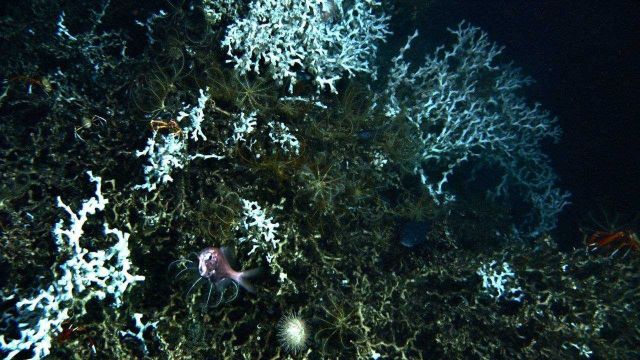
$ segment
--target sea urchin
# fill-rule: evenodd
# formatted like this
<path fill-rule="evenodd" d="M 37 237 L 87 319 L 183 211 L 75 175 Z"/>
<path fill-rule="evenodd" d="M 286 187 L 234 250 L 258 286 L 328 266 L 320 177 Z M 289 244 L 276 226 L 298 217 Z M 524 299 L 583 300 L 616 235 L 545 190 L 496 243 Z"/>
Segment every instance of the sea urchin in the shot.
<path fill-rule="evenodd" d="M 303 318 L 300 317 L 299 313 L 295 313 L 291 312 L 283 316 L 278 325 L 278 337 L 280 340 L 281 344 L 286 351 L 296 353 L 304 349 L 306 346 L 307 341 L 309 337 L 309 331 L 306 323 Z"/>

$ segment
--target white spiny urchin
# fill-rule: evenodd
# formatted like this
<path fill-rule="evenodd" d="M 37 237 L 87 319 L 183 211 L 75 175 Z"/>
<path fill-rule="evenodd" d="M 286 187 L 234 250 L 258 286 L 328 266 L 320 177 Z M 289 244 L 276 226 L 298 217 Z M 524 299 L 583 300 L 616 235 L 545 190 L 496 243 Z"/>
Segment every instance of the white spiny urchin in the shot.
<path fill-rule="evenodd" d="M 304 349 L 306 346 L 307 341 L 309 337 L 309 331 L 306 323 L 303 318 L 300 317 L 299 313 L 295 313 L 291 312 L 283 316 L 278 325 L 278 337 L 280 340 L 281 344 L 286 351 L 296 353 Z"/>

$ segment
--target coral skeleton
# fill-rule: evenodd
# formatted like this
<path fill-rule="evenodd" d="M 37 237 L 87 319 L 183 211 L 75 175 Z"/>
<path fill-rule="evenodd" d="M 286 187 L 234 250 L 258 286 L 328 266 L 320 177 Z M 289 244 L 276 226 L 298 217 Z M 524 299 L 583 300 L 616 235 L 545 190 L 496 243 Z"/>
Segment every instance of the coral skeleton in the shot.
<path fill-rule="evenodd" d="M 101 178 L 95 176 L 89 171 L 88 176 L 96 185 L 95 196 L 84 201 L 79 211 L 75 212 L 58 197 L 58 206 L 64 209 L 69 217 L 69 223 L 61 220 L 54 226 L 53 233 L 59 252 L 65 256 L 66 260 L 54 269 L 54 282 L 38 290 L 35 295 L 19 300 L 16 304 L 17 314 L 14 319 L 18 326 L 20 337 L 16 339 L 8 339 L 5 334 L 0 339 L 0 347 L 8 351 L 7 359 L 12 359 L 21 352 L 31 350 L 33 359 L 39 359 L 46 356 L 50 353 L 53 332 L 62 332 L 62 323 L 69 319 L 72 309 L 74 317 L 80 317 L 86 313 L 84 304 L 94 298 L 104 300 L 109 296 L 112 300 L 112 307 L 121 307 L 126 290 L 136 283 L 144 280 L 144 276 L 131 274 L 132 265 L 130 260 L 129 241 L 129 234 L 103 223 L 105 237 L 112 235 L 118 240 L 112 247 L 102 250 L 91 251 L 83 247 L 81 239 L 84 234 L 83 228 L 90 215 L 95 215 L 97 211 L 102 211 L 108 202 L 101 192 Z"/>
<path fill-rule="evenodd" d="M 255 142 L 255 140 L 251 141 L 249 138 L 249 135 L 255 132 L 257 123 L 256 116 L 257 112 L 252 112 L 246 115 L 242 111 L 238 116 L 237 121 L 233 125 L 233 133 L 228 141 L 235 144 L 238 143 L 243 143 L 247 144 L 250 149 Z"/>
<path fill-rule="evenodd" d="M 491 261 L 490 263 L 482 265 L 476 272 L 478 275 L 482 277 L 482 285 L 485 293 L 487 294 L 497 301 L 502 300 L 522 302 L 524 298 L 524 294 L 519 286 L 517 286 L 517 278 L 509 263 L 505 262 L 500 265 L 495 261 Z"/>
<path fill-rule="evenodd" d="M 134 185 L 134 189 L 144 189 L 150 192 L 157 189 L 159 184 L 165 184 L 173 181 L 171 174 L 174 169 L 184 167 L 187 161 L 186 150 L 186 141 L 180 134 L 172 133 L 165 135 L 159 134 L 154 131 L 153 135 L 148 139 L 146 148 L 136 152 L 136 157 L 146 156 L 148 164 L 144 166 L 145 184 Z"/>
<path fill-rule="evenodd" d="M 202 130 L 201 125 L 204 120 L 204 109 L 206 104 L 210 97 L 208 94 L 209 88 L 205 90 L 201 89 L 199 91 L 198 104 L 192 108 L 188 113 L 184 111 L 185 109 L 178 114 L 177 120 L 180 121 L 183 119 L 188 117 L 191 123 L 185 128 L 185 132 L 190 133 L 191 140 L 198 141 L 199 137 L 201 137 L 203 141 L 208 139 L 204 134 Z"/>
<path fill-rule="evenodd" d="M 251 201 L 242 199 L 243 207 L 243 212 L 244 218 L 240 226 L 246 235 L 240 238 L 238 242 L 249 242 L 254 245 L 248 254 L 252 254 L 258 249 L 266 254 L 268 263 L 273 259 L 273 252 L 278 246 L 279 242 L 277 229 L 280 225 L 271 217 L 267 215 L 264 209 L 259 205 L 257 201 Z"/>
<path fill-rule="evenodd" d="M 287 125 L 280 122 L 272 121 L 268 123 L 268 125 L 270 130 L 269 137 L 273 143 L 278 144 L 285 154 L 292 153 L 298 156 L 300 149 L 300 144 L 298 140 L 291 132 Z"/>
<path fill-rule="evenodd" d="M 223 155 L 197 153 L 193 155 L 188 155 L 187 150 L 189 137 L 196 143 L 198 139 L 207 140 L 201 127 L 205 117 L 204 110 L 209 97 L 207 90 L 199 89 L 198 104 L 190 109 L 188 105 L 177 115 L 177 120 L 181 121 L 186 118 L 190 121 L 181 131 L 165 134 L 160 134 L 155 130 L 152 135 L 147 141 L 147 146 L 142 150 L 136 151 L 136 157 L 146 156 L 148 162 L 144 167 L 145 183 L 136 185 L 132 188 L 137 189 L 143 189 L 149 192 L 156 190 L 159 185 L 174 181 L 171 174 L 175 168 L 182 169 L 193 159 L 199 158 L 204 159 L 223 159 Z"/>
<path fill-rule="evenodd" d="M 157 329 L 157 325 L 160 321 L 143 323 L 142 318 L 144 315 L 140 313 L 134 313 L 133 316 L 135 323 L 135 328 L 137 329 L 137 333 L 130 330 L 124 331 L 120 331 L 120 335 L 123 337 L 130 337 L 134 338 L 138 340 L 144 354 L 148 354 L 148 348 L 146 342 L 144 338 L 144 334 L 150 329 Z"/>
<path fill-rule="evenodd" d="M 455 199 L 455 194 L 445 188 L 452 174 L 465 163 L 472 163 L 473 172 L 485 169 L 495 169 L 502 180 L 489 195 L 506 197 L 509 189 L 516 190 L 533 209 L 524 227 L 527 236 L 534 237 L 555 228 L 557 215 L 568 202 L 569 194 L 556 188 L 557 177 L 549 165 L 549 159 L 541 152 L 541 142 L 545 139 L 558 140 L 561 133 L 554 118 L 538 104 L 529 105 L 519 92 L 533 81 L 509 65 L 500 65 L 495 60 L 503 49 L 488 40 L 488 35 L 476 27 L 460 23 L 457 29 L 448 29 L 458 40 L 448 51 L 444 46 L 437 48 L 434 54 L 426 56 L 423 64 L 413 71 L 404 56 L 418 32 L 413 34 L 395 58 L 387 81 L 385 113 L 389 117 L 403 117 L 415 130 L 417 139 L 423 144 L 420 159 L 414 169 L 436 202 L 447 202 Z"/>
<path fill-rule="evenodd" d="M 348 8 L 342 0 L 308 0 L 296 1 L 256 0 L 249 5 L 249 12 L 246 17 L 238 17 L 228 28 L 222 43 L 237 71 L 243 74 L 250 72 L 261 73 L 262 64 L 266 64 L 268 73 L 281 84 L 288 82 L 288 89 L 291 93 L 296 82 L 308 75 L 312 78 L 318 89 L 327 89 L 337 94 L 336 82 L 346 75 L 351 77 L 358 73 L 365 73 L 375 76 L 376 70 L 372 60 L 377 51 L 377 43 L 385 40 L 388 30 L 388 17 L 376 13 L 381 4 L 373 0 L 356 0 Z"/>

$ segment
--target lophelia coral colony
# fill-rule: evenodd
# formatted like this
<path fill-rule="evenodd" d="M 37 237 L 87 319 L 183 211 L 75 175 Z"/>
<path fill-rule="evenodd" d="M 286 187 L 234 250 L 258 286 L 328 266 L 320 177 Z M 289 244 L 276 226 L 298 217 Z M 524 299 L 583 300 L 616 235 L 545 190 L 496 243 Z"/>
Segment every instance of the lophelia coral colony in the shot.
<path fill-rule="evenodd" d="M 0 54 L 2 77 L 0 148 L 0 233 L 2 237 L 2 311 L 0 345 L 3 358 L 204 358 L 411 359 L 434 358 L 638 358 L 637 339 L 640 335 L 637 292 L 640 279 L 637 257 L 607 257 L 592 251 L 559 252 L 549 235 L 568 200 L 540 147 L 545 140 L 558 140 L 561 133 L 550 113 L 523 98 L 523 89 L 532 81 L 501 59 L 501 50 L 482 30 L 464 22 L 451 28 L 449 44 L 433 50 L 415 48 L 417 32 L 388 59 L 377 52 L 392 37 L 388 3 L 371 0 L 234 1 L 118 2 L 95 0 L 80 4 L 36 0 L 24 6 L 9 5 L 0 21 L 4 50 Z M 410 63 L 408 59 L 420 54 L 424 60 Z"/>

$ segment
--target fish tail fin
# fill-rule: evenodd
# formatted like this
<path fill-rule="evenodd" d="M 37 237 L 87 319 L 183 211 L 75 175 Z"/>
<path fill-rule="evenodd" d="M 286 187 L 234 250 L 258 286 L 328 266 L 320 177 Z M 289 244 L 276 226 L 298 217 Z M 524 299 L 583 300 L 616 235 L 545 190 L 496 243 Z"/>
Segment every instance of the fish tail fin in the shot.
<path fill-rule="evenodd" d="M 255 268 L 249 270 L 243 271 L 239 273 L 237 281 L 239 285 L 243 287 L 246 290 L 251 293 L 256 293 L 256 290 L 253 284 L 248 280 L 258 276 L 262 273 L 262 268 Z"/>

